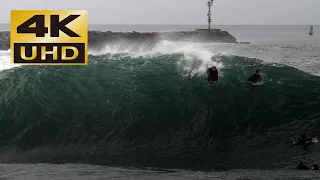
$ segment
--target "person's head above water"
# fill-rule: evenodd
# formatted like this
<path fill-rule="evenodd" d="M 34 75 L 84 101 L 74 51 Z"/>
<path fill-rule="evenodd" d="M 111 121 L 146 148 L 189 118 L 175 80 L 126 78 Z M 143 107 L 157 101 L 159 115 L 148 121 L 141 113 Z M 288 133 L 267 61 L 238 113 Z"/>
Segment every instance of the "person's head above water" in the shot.
<path fill-rule="evenodd" d="M 318 166 L 319 165 L 315 164 L 312 166 L 312 170 L 319 170 Z"/>
<path fill-rule="evenodd" d="M 256 70 L 256 75 L 260 75 L 260 70 Z"/>
<path fill-rule="evenodd" d="M 212 70 L 216 70 L 216 66 L 212 66 Z"/>
<path fill-rule="evenodd" d="M 301 161 L 299 161 L 297 166 L 301 168 L 301 167 L 305 166 L 304 162 L 300 160 Z"/>

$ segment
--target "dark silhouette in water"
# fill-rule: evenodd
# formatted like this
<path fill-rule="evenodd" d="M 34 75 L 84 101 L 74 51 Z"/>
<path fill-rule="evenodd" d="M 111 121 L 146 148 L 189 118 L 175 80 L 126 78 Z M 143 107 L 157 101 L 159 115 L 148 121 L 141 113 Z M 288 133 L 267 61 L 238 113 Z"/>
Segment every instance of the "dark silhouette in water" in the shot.
<path fill-rule="evenodd" d="M 312 166 L 312 170 L 319 170 L 319 168 L 317 164 L 315 164 Z"/>
<path fill-rule="evenodd" d="M 307 138 L 306 134 L 302 134 L 300 138 L 299 137 L 298 142 L 296 142 L 292 145 L 290 146 L 292 147 L 301 145 L 303 148 L 303 149 L 307 150 L 309 145 L 311 144 L 312 140 L 312 138 Z"/>
<path fill-rule="evenodd" d="M 248 81 L 253 82 L 251 83 L 256 83 L 263 78 L 261 77 L 260 73 L 260 70 L 256 70 L 256 73 L 254 74 L 250 77 L 249 77 Z"/>
<path fill-rule="evenodd" d="M 212 84 L 218 82 L 218 71 L 215 66 L 212 67 L 207 69 L 208 81 L 211 85 Z"/>
<path fill-rule="evenodd" d="M 301 161 L 300 160 L 297 166 L 297 169 L 304 170 L 308 170 L 309 168 Z"/>
<path fill-rule="evenodd" d="M 309 170 L 309 168 L 302 162 L 304 161 L 299 161 L 299 162 L 296 168 L 300 170 Z M 312 166 L 312 170 L 319 170 L 319 168 L 317 164 L 315 164 Z"/>

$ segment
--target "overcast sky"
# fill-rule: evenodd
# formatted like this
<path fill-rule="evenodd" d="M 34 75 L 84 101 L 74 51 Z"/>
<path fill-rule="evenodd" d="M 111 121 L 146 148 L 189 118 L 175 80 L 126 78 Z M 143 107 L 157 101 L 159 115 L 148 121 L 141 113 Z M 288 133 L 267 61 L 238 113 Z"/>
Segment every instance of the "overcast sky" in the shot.
<path fill-rule="evenodd" d="M 0 7 L 0 23 L 9 23 L 11 9 L 81 9 L 88 10 L 89 16 L 89 24 L 196 24 L 206 24 L 206 12 L 207 14 L 206 0 L 116 0 L 5 0 Z M 215 0 L 212 12 L 212 24 L 227 25 L 254 25 L 258 24 L 267 25 L 300 25 L 320 24 L 320 0 Z"/>

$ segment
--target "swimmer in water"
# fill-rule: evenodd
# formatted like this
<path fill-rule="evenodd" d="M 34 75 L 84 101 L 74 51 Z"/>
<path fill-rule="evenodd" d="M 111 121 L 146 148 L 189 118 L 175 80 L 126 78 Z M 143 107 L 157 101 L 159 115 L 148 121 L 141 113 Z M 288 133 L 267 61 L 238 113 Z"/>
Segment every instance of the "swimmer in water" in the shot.
<path fill-rule="evenodd" d="M 295 143 L 292 145 L 290 146 L 292 147 L 302 145 L 304 149 L 307 149 L 308 145 L 311 144 L 312 140 L 312 138 L 307 138 L 306 134 L 302 134 L 297 143 Z"/>
<path fill-rule="evenodd" d="M 301 161 L 300 160 L 296 168 L 302 170 L 308 170 L 309 168 Z"/>
<path fill-rule="evenodd" d="M 299 143 L 298 141 L 297 145 L 309 145 L 311 142 L 312 138 L 308 138 L 307 139 L 306 134 L 302 134 L 300 138 L 299 139 Z"/>
<path fill-rule="evenodd" d="M 312 170 L 319 170 L 319 168 L 317 164 L 315 164 L 312 166 Z"/>

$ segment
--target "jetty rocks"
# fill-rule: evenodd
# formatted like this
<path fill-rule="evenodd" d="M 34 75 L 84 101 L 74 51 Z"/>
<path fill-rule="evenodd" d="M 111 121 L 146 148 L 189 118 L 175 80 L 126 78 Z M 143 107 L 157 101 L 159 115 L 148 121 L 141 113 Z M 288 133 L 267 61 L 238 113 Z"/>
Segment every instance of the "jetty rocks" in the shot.
<path fill-rule="evenodd" d="M 199 29 L 194 30 L 196 31 L 190 31 L 168 32 L 142 32 L 144 33 L 134 31 L 132 32 L 114 32 L 108 31 L 104 32 L 100 31 L 89 31 L 89 47 L 98 46 L 105 45 L 103 44 L 122 41 L 130 43 L 152 44 L 156 44 L 158 42 L 165 40 L 175 42 L 190 42 L 223 43 L 238 43 L 236 38 L 230 34 L 226 31 L 222 31 L 219 29 L 210 30 L 206 29 L 205 30 Z"/>
<path fill-rule="evenodd" d="M 154 44 L 160 41 L 165 40 L 176 42 L 204 42 L 211 43 L 209 42 L 216 43 L 238 43 L 236 38 L 226 31 L 222 31 L 219 29 L 197 29 L 194 31 L 190 31 L 168 32 L 127 32 L 95 31 L 88 31 L 88 38 L 89 48 L 94 47 L 100 47 L 107 43 L 120 42 L 125 41 L 123 42 L 134 43 Z M 0 31 L 0 50 L 6 50 L 10 49 L 10 31 Z"/>
<path fill-rule="evenodd" d="M 10 49 L 10 32 L 8 31 L 0 31 L 0 50 L 6 50 Z"/>

